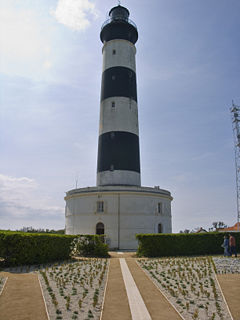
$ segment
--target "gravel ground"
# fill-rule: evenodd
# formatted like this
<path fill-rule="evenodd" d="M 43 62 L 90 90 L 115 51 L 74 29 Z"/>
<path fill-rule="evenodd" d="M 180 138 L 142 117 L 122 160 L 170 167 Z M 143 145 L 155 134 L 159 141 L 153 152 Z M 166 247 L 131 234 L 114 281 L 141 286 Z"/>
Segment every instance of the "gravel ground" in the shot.
<path fill-rule="evenodd" d="M 240 273 L 240 258 L 224 257 L 213 257 L 213 259 L 216 269 L 216 273 L 219 274 L 233 274 Z"/>
<path fill-rule="evenodd" d="M 186 320 L 197 319 L 206 320 L 204 319 L 225 320 L 230 320 L 231 318 L 228 312 L 227 307 L 224 301 L 219 287 L 215 277 L 213 265 L 210 257 L 191 257 L 189 258 L 172 258 L 150 259 L 139 259 L 138 262 L 141 267 L 145 270 L 156 284 L 173 304 Z"/>
<path fill-rule="evenodd" d="M 52 320 L 65 319 L 63 320 L 74 319 L 99 319 L 101 314 L 104 291 L 107 276 L 108 264 L 108 259 L 88 259 L 81 259 L 77 262 L 69 263 L 57 264 L 39 271 L 39 276 L 41 283 L 50 318 Z"/>

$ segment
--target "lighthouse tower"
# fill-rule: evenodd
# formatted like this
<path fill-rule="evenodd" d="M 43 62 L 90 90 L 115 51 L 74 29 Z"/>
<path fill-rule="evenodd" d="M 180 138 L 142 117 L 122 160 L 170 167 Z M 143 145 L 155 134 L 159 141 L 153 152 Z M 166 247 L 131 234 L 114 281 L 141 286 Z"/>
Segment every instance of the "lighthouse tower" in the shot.
<path fill-rule="evenodd" d="M 138 38 L 138 34 L 136 26 L 129 19 L 129 11 L 120 5 L 111 9 L 109 14 L 110 19 L 106 21 L 102 28 L 100 36 L 103 46 L 103 65 L 101 91 L 100 119 L 98 153 L 97 180 L 97 186 L 112 185 L 125 185 L 140 186 L 140 165 L 139 142 L 138 115 L 137 96 L 135 56 L 136 52 L 135 44 Z"/>
<path fill-rule="evenodd" d="M 171 233 L 172 229 L 171 214 L 171 204 L 172 198 L 170 192 L 162 189 L 158 186 L 152 187 L 141 187 L 140 166 L 138 113 L 135 57 L 136 53 L 135 43 L 138 39 L 138 33 L 136 25 L 129 18 L 129 12 L 127 8 L 119 5 L 111 9 L 109 13 L 109 19 L 103 24 L 100 34 L 100 38 L 103 44 L 102 52 L 103 60 L 100 106 L 100 115 L 98 149 L 97 170 L 97 186 L 74 189 L 67 192 L 65 197 L 66 205 L 65 214 L 66 234 L 105 234 L 107 243 L 111 249 L 136 249 L 138 245 L 136 238 L 137 233 Z"/>

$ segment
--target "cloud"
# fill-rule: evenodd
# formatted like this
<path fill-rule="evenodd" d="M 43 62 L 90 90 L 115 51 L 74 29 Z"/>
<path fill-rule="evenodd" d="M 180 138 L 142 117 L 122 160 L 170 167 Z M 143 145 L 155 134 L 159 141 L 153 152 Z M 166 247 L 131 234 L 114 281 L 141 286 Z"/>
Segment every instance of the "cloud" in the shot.
<path fill-rule="evenodd" d="M 40 187 L 35 180 L 27 177 L 18 177 L 20 178 L 0 174 L 0 216 L 4 217 L 27 218 L 31 219 L 37 216 L 47 217 L 52 216 L 63 216 L 64 210 L 62 207 L 55 206 L 50 204 L 51 200 L 45 195 L 41 193 Z"/>
<path fill-rule="evenodd" d="M 29 8 L 27 9 L 22 6 L 14 6 L 10 3 L 4 6 L 1 3 L 0 12 L 0 42 L 1 58 L 0 71 L 7 74 L 23 75 L 32 77 L 35 73 L 39 76 L 40 71 L 43 69 L 49 69 L 51 62 L 51 49 L 52 31 L 47 24 L 42 16 L 37 12 L 36 8 Z"/>
<path fill-rule="evenodd" d="M 87 0 L 59 0 L 56 9 L 52 13 L 55 17 L 59 23 L 63 24 L 73 30 L 82 31 L 86 29 L 90 25 L 90 21 L 98 16 L 98 13 L 95 7 L 95 4 Z"/>
<path fill-rule="evenodd" d="M 0 175 L 0 191 L 5 193 L 10 192 L 17 192 L 15 191 L 20 190 L 23 188 L 24 190 L 28 189 L 32 189 L 36 188 L 37 185 L 35 181 L 32 179 L 25 177 L 15 178 L 17 177 L 8 176 L 1 174 Z"/>

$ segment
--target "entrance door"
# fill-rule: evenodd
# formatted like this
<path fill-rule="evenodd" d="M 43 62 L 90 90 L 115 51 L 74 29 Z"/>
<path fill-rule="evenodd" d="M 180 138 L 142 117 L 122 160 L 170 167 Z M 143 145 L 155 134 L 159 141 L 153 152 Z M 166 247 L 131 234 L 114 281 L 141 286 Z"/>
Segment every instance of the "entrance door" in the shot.
<path fill-rule="evenodd" d="M 100 222 L 98 224 L 97 222 L 96 229 L 96 234 L 99 235 L 103 235 L 104 233 L 104 224 Z"/>
<path fill-rule="evenodd" d="M 158 233 L 162 233 L 162 224 L 160 222 L 158 225 Z"/>

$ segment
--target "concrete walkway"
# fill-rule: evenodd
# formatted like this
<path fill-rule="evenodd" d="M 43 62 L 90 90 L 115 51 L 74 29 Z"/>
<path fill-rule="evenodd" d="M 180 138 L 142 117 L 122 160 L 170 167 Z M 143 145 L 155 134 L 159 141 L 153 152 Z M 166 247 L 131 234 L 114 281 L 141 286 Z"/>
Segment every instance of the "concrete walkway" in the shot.
<path fill-rule="evenodd" d="M 109 269 L 108 280 L 106 289 L 105 298 L 101 320 L 130 320 L 132 319 L 126 291 L 121 271 L 119 259 L 111 259 Z"/>
<path fill-rule="evenodd" d="M 41 292 L 37 275 L 35 274 L 16 274 L 12 273 L 2 272 L 1 275 L 8 278 L 7 282 L 3 291 L 0 297 L 0 320 L 48 320 L 47 316 L 44 303 Z"/>
<path fill-rule="evenodd" d="M 120 264 L 124 282 L 127 293 L 129 305 L 130 305 L 130 309 L 132 317 L 133 320 L 151 320 L 151 318 L 145 304 L 139 291 L 131 274 L 124 258 L 120 258 Z"/>
<path fill-rule="evenodd" d="M 239 320 L 240 318 L 240 274 L 220 274 L 222 275 L 217 275 L 218 280 L 226 300 L 229 307 L 231 313 L 234 319 Z"/>
<path fill-rule="evenodd" d="M 111 253 L 112 258 L 110 261 L 109 274 L 103 311 L 101 320 L 126 320 L 130 319 L 175 320 L 183 319 L 180 316 L 153 283 L 136 263 L 135 259 L 132 259 L 135 253 L 125 253 L 121 254 L 117 253 Z M 125 287 L 123 276 L 120 264 L 120 260 L 123 261 L 122 264 L 127 264 L 129 274 L 127 275 L 127 279 L 130 289 Z M 141 310 L 148 310 L 142 318 L 138 318 L 139 316 L 136 306 L 140 306 Z M 141 298 L 143 302 L 144 308 L 142 305 Z"/>

